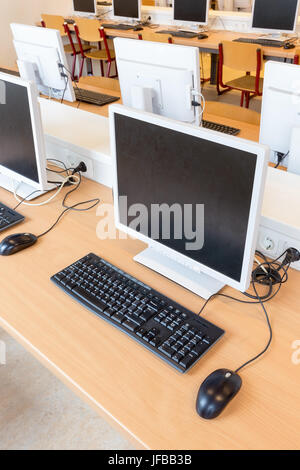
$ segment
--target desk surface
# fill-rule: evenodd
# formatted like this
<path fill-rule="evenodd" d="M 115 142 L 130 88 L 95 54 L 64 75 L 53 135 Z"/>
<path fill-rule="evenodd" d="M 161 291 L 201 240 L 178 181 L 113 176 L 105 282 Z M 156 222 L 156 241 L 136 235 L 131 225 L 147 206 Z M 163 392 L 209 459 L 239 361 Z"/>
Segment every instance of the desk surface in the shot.
<path fill-rule="evenodd" d="M 69 213 L 55 229 L 33 247 L 14 256 L 1 259 L 1 279 L 0 288 L 1 304 L 0 325 L 21 343 L 48 368 L 103 416 L 131 439 L 138 448 L 165 449 L 299 449 L 299 432 L 300 412 L 299 401 L 300 369 L 292 363 L 292 343 L 299 338 L 300 318 L 298 314 L 300 272 L 292 271 L 288 282 L 277 297 L 267 305 L 274 331 L 274 341 L 267 355 L 242 373 L 243 387 L 238 395 L 219 419 L 209 422 L 200 419 L 195 410 L 195 402 L 200 383 L 213 371 L 221 367 L 235 368 L 260 350 L 266 343 L 268 332 L 263 313 L 258 305 L 243 305 L 220 298 L 211 302 L 204 313 L 205 317 L 226 330 L 224 338 L 186 375 L 181 375 L 122 333 L 86 310 L 63 293 L 49 280 L 52 275 L 86 254 L 93 251 L 196 313 L 204 303 L 200 298 L 157 274 L 133 261 L 133 256 L 145 248 L 141 242 L 130 240 L 99 240 L 95 233 L 100 219 L 95 210 L 85 213 Z M 20 211 L 28 218 L 17 230 L 39 233 L 47 228 L 56 218 L 61 209 L 62 194 L 47 206 L 34 208 L 22 207 Z M 111 190 L 90 181 L 84 181 L 81 190 L 73 195 L 72 202 L 98 197 L 106 204 L 112 201 Z M 12 194 L 0 189 L 0 200 L 12 207 L 15 203 Z M 225 292 L 237 295 L 232 289 L 226 287 Z M 4 234 L 15 233 L 15 228 Z"/>
<path fill-rule="evenodd" d="M 173 42 L 176 44 L 195 46 L 202 50 L 213 53 L 218 53 L 218 47 L 221 42 L 225 40 L 231 41 L 243 37 L 251 37 L 255 38 L 261 35 L 259 34 L 247 33 L 223 30 L 210 30 L 206 33 L 208 38 L 199 40 L 198 38 L 183 38 L 173 37 Z M 295 49 L 287 50 L 283 48 L 271 47 L 265 47 L 261 46 L 261 48 L 265 57 L 272 57 L 293 59 L 295 54 Z M 109 37 L 120 37 L 137 39 L 139 34 L 143 34 L 143 31 L 136 32 L 132 30 L 126 31 L 106 28 L 105 31 Z M 153 26 L 149 27 L 144 27 L 144 31 L 155 36 L 156 32 L 162 30 L 175 29 L 171 26 L 161 25 Z M 99 21 L 101 24 L 105 24 L 114 23 L 114 21 L 107 19 Z M 69 29 L 73 29 L 71 24 Z M 76 20 L 76 16 L 72 18 Z"/>

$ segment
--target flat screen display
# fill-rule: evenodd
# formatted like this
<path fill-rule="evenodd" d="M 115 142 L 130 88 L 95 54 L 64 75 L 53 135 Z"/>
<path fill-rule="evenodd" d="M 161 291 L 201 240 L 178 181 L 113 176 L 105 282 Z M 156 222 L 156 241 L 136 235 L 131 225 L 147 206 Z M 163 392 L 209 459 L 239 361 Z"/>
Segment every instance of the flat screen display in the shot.
<path fill-rule="evenodd" d="M 95 8 L 95 0 L 73 0 L 74 11 L 86 13 L 96 13 Z"/>
<path fill-rule="evenodd" d="M 133 18 L 139 19 L 139 0 L 114 0 L 113 2 L 114 16 Z"/>
<path fill-rule="evenodd" d="M 265 29 L 283 31 L 293 31 L 294 29 L 295 17 L 298 10 L 298 0 L 256 0 L 254 7 L 252 28 Z"/>
<path fill-rule="evenodd" d="M 174 0 L 174 19 L 177 20 L 194 22 L 199 23 L 206 23 L 207 17 L 207 12 L 208 4 L 207 0 Z"/>
<path fill-rule="evenodd" d="M 240 283 L 250 212 L 257 160 L 257 155 L 197 137 L 115 113 L 116 154 L 119 197 L 127 197 L 127 208 L 144 206 L 148 218 L 147 229 L 141 223 L 136 231 L 151 239 L 153 219 L 151 212 L 154 205 L 167 204 L 169 208 L 179 204 L 183 214 L 189 207 L 191 228 L 196 232 L 198 227 L 197 214 L 197 205 L 204 205 L 204 246 L 197 250 L 187 250 L 187 244 L 192 240 L 185 235 L 186 227 L 176 227 L 171 215 L 169 240 L 162 233 L 163 220 L 160 218 L 158 234 L 156 241 Z M 131 224 L 136 215 L 130 217 L 130 211 L 120 211 L 120 223 L 131 228 Z M 184 234 L 178 239 L 178 228 Z"/>
<path fill-rule="evenodd" d="M 27 88 L 23 86 L 0 80 L 0 165 L 20 175 L 38 183 L 39 180 L 32 125 Z"/>

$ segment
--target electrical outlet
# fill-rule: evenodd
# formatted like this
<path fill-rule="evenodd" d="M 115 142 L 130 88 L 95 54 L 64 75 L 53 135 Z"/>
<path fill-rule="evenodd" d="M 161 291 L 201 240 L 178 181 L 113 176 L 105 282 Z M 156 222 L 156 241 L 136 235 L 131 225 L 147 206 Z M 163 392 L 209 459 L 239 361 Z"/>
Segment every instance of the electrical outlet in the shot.
<path fill-rule="evenodd" d="M 80 163 L 80 162 L 84 162 L 87 168 L 87 172 L 83 173 L 84 177 L 91 179 L 93 179 L 94 173 L 93 164 L 92 160 L 77 153 L 68 149 L 65 149 L 65 161 L 64 161 L 68 167 L 72 168 L 76 168 Z"/>
<path fill-rule="evenodd" d="M 291 248 L 297 248 L 300 252 L 300 240 L 295 239 L 275 230 L 268 229 L 262 226 L 261 226 L 259 230 L 259 234 L 258 238 L 257 249 L 269 258 L 274 259 L 278 258 L 286 249 Z M 298 270 L 300 270 L 300 262 L 292 263 L 291 268 Z"/>

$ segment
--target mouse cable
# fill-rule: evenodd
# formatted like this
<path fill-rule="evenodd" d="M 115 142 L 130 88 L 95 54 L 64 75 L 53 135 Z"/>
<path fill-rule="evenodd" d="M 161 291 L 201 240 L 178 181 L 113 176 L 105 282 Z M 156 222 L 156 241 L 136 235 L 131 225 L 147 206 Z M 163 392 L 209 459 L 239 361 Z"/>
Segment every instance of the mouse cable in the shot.
<path fill-rule="evenodd" d="M 71 193 L 72 193 L 80 187 L 82 180 L 81 172 L 75 170 L 75 174 L 70 176 L 73 177 L 77 174 L 78 181 L 74 188 L 68 191 L 64 197 L 63 202 L 62 200 L 62 205 L 64 209 L 53 224 L 44 232 L 37 236 L 38 239 L 44 236 L 50 232 L 59 222 L 65 214 L 71 211 L 85 212 L 91 210 L 97 206 L 102 201 L 98 198 L 80 202 L 70 206 L 66 206 L 66 202 Z M 79 208 L 87 204 L 91 204 L 89 207 Z"/>
<path fill-rule="evenodd" d="M 299 251 L 293 248 L 289 248 L 282 253 L 279 257 L 274 260 L 269 262 L 265 256 L 260 252 L 256 250 L 256 254 L 264 260 L 257 268 L 253 270 L 251 283 L 255 294 L 255 296 L 245 292 L 242 294 L 254 300 L 245 301 L 226 294 L 217 293 L 212 295 L 205 303 L 198 314 L 200 316 L 203 311 L 212 298 L 219 296 L 231 299 L 240 303 L 251 304 L 260 304 L 265 315 L 269 331 L 269 338 L 266 346 L 261 352 L 240 366 L 234 373 L 237 373 L 255 361 L 266 353 L 272 343 L 273 333 L 271 323 L 264 304 L 274 298 L 279 292 L 283 284 L 287 282 L 288 278 L 288 272 L 291 263 L 300 260 L 300 255 Z M 268 292 L 265 296 L 260 296 L 257 290 L 257 284 L 268 286 Z M 273 286 L 278 284 L 277 290 L 273 294 Z M 285 255 L 286 255 L 284 259 L 281 263 L 277 262 Z"/>

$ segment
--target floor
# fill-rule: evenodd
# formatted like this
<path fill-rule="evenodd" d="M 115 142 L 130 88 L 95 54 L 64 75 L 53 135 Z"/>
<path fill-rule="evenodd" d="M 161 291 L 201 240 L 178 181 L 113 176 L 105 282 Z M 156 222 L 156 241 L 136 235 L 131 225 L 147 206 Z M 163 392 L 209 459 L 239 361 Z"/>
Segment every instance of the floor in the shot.
<path fill-rule="evenodd" d="M 0 365 L 0 450 L 132 450 L 133 446 L 101 418 L 87 405 L 65 386 L 3 330 L 0 327 L 0 340 L 6 344 L 6 365 Z"/>
<path fill-rule="evenodd" d="M 0 367 L 0 450 L 63 450 L 132 450 L 133 446 L 78 398 L 15 341 L 6 334 L 4 330 L 0 329 L 0 340 L 6 344 L 7 356 L 7 364 Z M 203 94 L 207 100 L 217 100 L 239 106 L 240 92 L 231 92 L 220 97 L 216 94 L 216 87 L 206 82 L 203 87 Z M 210 71 L 210 60 L 208 55 L 203 54 L 203 77 L 209 77 Z M 261 98 L 256 98 L 250 101 L 250 108 L 259 112 L 261 107 Z"/>

